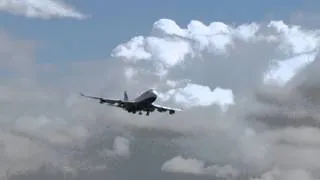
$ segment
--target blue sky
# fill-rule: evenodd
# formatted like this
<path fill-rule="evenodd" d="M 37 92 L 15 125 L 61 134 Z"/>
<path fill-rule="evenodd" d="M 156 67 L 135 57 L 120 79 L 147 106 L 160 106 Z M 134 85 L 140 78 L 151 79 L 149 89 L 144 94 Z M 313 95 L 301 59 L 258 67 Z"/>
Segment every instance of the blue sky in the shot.
<path fill-rule="evenodd" d="M 58 62 L 106 58 L 114 47 L 120 43 L 128 40 L 134 36 L 148 34 L 154 22 L 161 18 L 168 18 L 172 19 L 182 26 L 187 25 L 190 20 L 196 19 L 206 23 L 214 21 L 222 21 L 226 23 L 239 23 L 255 21 L 262 21 L 269 18 L 286 20 L 296 11 L 310 10 L 313 6 L 301 0 L 293 1 L 258 1 L 253 0 L 241 1 L 230 1 L 232 0 L 220 1 L 215 0 L 199 2 L 193 1 L 171 1 L 167 0 L 159 1 L 150 1 L 146 0 L 126 1 L 121 0 L 117 1 L 95 1 L 80 0 L 76 1 L 66 1 L 80 12 L 91 15 L 91 18 L 85 20 L 63 19 L 59 19 L 45 20 L 13 15 L 6 12 L 1 12 L 0 21 L 3 28 L 15 35 L 28 39 L 39 41 L 41 45 L 38 61 L 51 61 Z"/>

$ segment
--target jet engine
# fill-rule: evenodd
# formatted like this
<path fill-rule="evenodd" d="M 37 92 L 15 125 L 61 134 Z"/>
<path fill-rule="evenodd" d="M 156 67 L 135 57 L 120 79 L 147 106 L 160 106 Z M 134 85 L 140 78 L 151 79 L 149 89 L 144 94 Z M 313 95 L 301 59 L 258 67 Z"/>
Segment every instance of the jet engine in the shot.
<path fill-rule="evenodd" d="M 175 113 L 175 111 L 173 110 L 169 110 L 169 114 L 171 115 Z"/>
<path fill-rule="evenodd" d="M 165 112 L 167 110 L 163 109 L 157 109 L 158 112 Z"/>

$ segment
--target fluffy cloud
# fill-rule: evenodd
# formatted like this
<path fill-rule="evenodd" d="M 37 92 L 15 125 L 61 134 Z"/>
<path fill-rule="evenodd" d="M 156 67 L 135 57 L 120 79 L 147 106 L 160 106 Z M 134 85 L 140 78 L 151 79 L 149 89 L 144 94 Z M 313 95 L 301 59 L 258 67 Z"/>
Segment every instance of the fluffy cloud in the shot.
<path fill-rule="evenodd" d="M 289 26 L 280 21 L 272 21 L 266 25 L 261 25 L 254 23 L 235 26 L 230 26 L 220 22 L 214 22 L 206 26 L 201 22 L 192 20 L 186 29 L 179 27 L 174 21 L 167 19 L 161 19 L 155 22 L 150 36 L 146 37 L 142 36 L 134 37 L 127 43 L 122 44 L 116 47 L 112 53 L 113 57 L 122 59 L 129 64 L 136 64 L 136 76 L 143 72 L 152 75 L 156 75 L 161 78 L 186 79 L 197 82 L 214 89 L 218 86 L 224 88 L 232 89 L 233 92 L 254 87 L 264 79 L 264 82 L 276 81 L 279 85 L 287 82 L 303 67 L 314 60 L 318 42 L 318 31 L 304 30 L 297 26 Z M 256 51 L 250 51 L 255 45 Z M 235 58 L 238 63 L 235 68 Z M 240 86 L 244 81 L 246 85 Z"/>
<path fill-rule="evenodd" d="M 86 18 L 87 16 L 75 10 L 61 1 L 49 0 L 26 0 L 22 1 L 16 0 L 1 0 L 0 3 L 0 10 L 9 12 L 10 13 L 18 15 L 21 15 L 32 18 L 37 18 L 48 19 L 58 17 L 60 17 L 82 19 Z"/>
<path fill-rule="evenodd" d="M 2 78 L 1 95 L 1 103 L 2 142 L 5 162 L 11 162 L 10 166 L 1 163 L 2 170 L 15 167 L 24 167 L 31 162 L 36 168 L 43 162 L 49 162 L 59 167 L 66 167 L 79 170 L 79 176 L 84 177 L 82 171 L 103 168 L 103 178 L 118 179 L 134 178 L 142 174 L 152 177 L 184 179 L 194 173 L 200 179 L 208 175 L 225 178 L 245 176 L 245 178 L 278 179 L 297 177 L 309 179 L 320 177 L 318 173 L 320 165 L 316 158 L 319 153 L 319 86 L 318 30 L 312 30 L 297 26 L 288 25 L 281 21 L 272 21 L 265 24 L 250 23 L 234 26 L 219 22 L 214 22 L 207 25 L 198 21 L 190 21 L 186 28 L 182 28 L 172 20 L 160 19 L 154 23 L 150 36 L 138 36 L 116 47 L 108 60 L 94 60 L 69 64 L 65 68 L 68 76 L 54 75 L 56 82 L 35 78 L 33 73 L 20 75 L 19 63 L 8 63 L 0 64 L 1 68 L 13 73 L 10 79 Z M 165 105 L 189 107 L 184 111 L 171 116 L 156 112 L 149 117 L 129 114 L 120 109 L 102 105 L 90 100 L 81 98 L 76 93 L 80 90 L 92 95 L 122 98 L 123 91 L 128 90 L 130 100 L 141 91 L 151 87 L 157 88 L 160 95 L 157 103 Z M 5 57 L 6 53 L 22 53 L 21 57 L 37 75 L 43 75 L 33 58 L 34 48 L 29 48 L 28 52 L 16 50 L 25 43 L 4 35 L 13 46 L 3 46 L 7 48 L 6 52 L 0 52 L 0 57 Z M 23 151 L 23 147 L 30 147 L 34 153 Z M 134 136 L 134 142 L 129 138 Z M 91 173 L 90 177 L 98 174 Z M 25 178 L 23 173 L 20 178 Z M 35 47 L 30 44 L 26 46 Z"/>
<path fill-rule="evenodd" d="M 310 93 L 303 89 L 306 78 L 299 78 L 304 68 L 317 62 L 319 35 L 319 30 L 312 30 L 293 25 L 288 25 L 281 21 L 271 21 L 266 24 L 258 24 L 254 23 L 235 26 L 228 25 L 221 22 L 215 22 L 205 25 L 198 21 L 191 21 L 185 29 L 177 25 L 174 21 L 167 19 L 161 19 L 155 22 L 150 36 L 144 37 L 139 35 L 139 46 L 132 46 L 128 44 L 137 44 L 137 37 L 133 38 L 127 43 L 122 44 L 115 48 L 112 55 L 122 60 L 135 69 L 135 77 L 140 78 L 143 72 L 152 76 L 158 76 L 159 89 L 163 89 L 160 97 L 163 102 L 179 104 L 183 106 L 194 107 L 182 114 L 177 114 L 175 120 L 171 120 L 171 126 L 176 126 L 174 121 L 180 122 L 186 130 L 196 132 L 204 132 L 188 138 L 179 138 L 174 141 L 186 152 L 196 157 L 217 163 L 232 164 L 237 168 L 251 168 L 250 173 L 262 172 L 276 164 L 283 168 L 295 169 L 302 166 L 315 171 L 320 167 L 310 158 L 319 151 L 315 141 L 305 137 L 318 137 L 318 129 L 314 127 L 318 122 L 317 104 L 313 103 L 314 97 L 304 98 Z M 203 168 L 199 161 L 190 161 L 185 169 L 180 171 L 202 172 Z M 195 107 L 207 106 L 207 110 L 197 111 Z M 217 111 L 213 105 L 217 105 L 222 108 L 222 112 Z M 126 52 L 128 56 L 121 50 L 126 46 Z M 182 127 L 177 125 L 176 129 L 180 131 Z M 297 137 L 303 132 L 303 137 Z M 168 169 L 169 163 L 164 165 Z M 309 127 L 304 129 L 301 125 Z M 291 157 L 304 157 L 295 159 Z M 140 52 L 137 56 L 134 52 Z M 317 76 L 308 77 L 313 79 Z M 284 151 L 286 155 L 281 155 Z"/>
<path fill-rule="evenodd" d="M 129 144 L 129 140 L 125 138 L 121 137 L 116 137 L 114 141 L 113 148 L 113 150 L 111 150 L 107 151 L 107 156 L 115 156 L 115 155 L 119 156 L 128 157 L 130 154 Z"/>
<path fill-rule="evenodd" d="M 174 101 L 186 107 L 190 108 L 194 106 L 209 106 L 213 104 L 216 104 L 220 106 L 224 111 L 228 108 L 228 106 L 233 104 L 234 103 L 233 94 L 231 90 L 229 89 L 223 89 L 219 87 L 218 87 L 212 91 L 211 91 L 209 87 L 195 84 L 188 84 L 185 88 L 172 89 L 167 92 L 163 94 L 160 94 L 160 98 L 165 101 L 172 97 L 174 98 Z"/>
<path fill-rule="evenodd" d="M 302 68 L 306 65 L 312 62 L 315 58 L 317 53 L 315 52 L 311 52 L 313 53 L 306 53 L 299 55 L 283 60 L 274 60 L 274 61 L 276 65 L 270 68 L 270 69 L 266 74 L 264 78 L 264 80 L 267 84 L 268 81 L 276 82 L 281 85 L 282 84 L 286 83 Z"/>
<path fill-rule="evenodd" d="M 212 175 L 219 178 L 225 178 L 227 179 L 232 178 L 237 178 L 239 175 L 239 171 L 238 171 L 231 166 L 227 165 L 228 166 L 223 166 L 221 167 L 217 165 L 213 165 L 205 167 L 205 163 L 199 160 L 193 159 L 185 159 L 181 156 L 177 156 L 167 161 L 163 164 L 162 169 L 163 171 L 179 173 L 189 173 L 199 175 Z"/>
<path fill-rule="evenodd" d="M 317 178 L 312 177 L 308 171 L 300 169 L 289 170 L 285 170 L 283 171 L 279 169 L 273 169 L 270 171 L 265 173 L 260 177 L 262 178 L 253 178 L 250 180 L 275 180 L 279 179 L 284 180 L 293 180 L 298 179 L 314 180 Z"/>

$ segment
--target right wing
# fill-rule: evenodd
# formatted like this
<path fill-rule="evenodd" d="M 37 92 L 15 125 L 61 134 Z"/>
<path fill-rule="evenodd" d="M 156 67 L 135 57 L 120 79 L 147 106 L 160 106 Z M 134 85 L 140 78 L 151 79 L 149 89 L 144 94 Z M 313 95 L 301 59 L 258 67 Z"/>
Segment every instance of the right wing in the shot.
<path fill-rule="evenodd" d="M 93 99 L 99 100 L 100 105 L 101 104 L 106 103 L 110 105 L 113 105 L 119 107 L 123 107 L 125 103 L 128 103 L 121 100 L 105 99 L 100 97 L 90 96 L 85 95 L 82 93 L 80 93 L 81 96 Z"/>
<path fill-rule="evenodd" d="M 164 112 L 169 111 L 169 114 L 173 114 L 177 111 L 182 111 L 182 109 L 173 108 L 169 107 L 162 106 L 154 104 L 152 104 L 154 108 L 158 110 L 160 112 Z"/>

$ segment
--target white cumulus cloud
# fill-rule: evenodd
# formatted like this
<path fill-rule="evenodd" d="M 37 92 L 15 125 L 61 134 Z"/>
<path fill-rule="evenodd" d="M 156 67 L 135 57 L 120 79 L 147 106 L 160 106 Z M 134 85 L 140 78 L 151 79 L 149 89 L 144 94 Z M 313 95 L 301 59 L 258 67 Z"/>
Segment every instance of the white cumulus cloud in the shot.
<path fill-rule="evenodd" d="M 3 11 L 18 15 L 21 15 L 32 18 L 38 18 L 47 19 L 59 17 L 66 18 L 85 19 L 87 16 L 77 11 L 73 8 L 60 1 L 50 0 L 1 0 L 0 3 L 0 10 Z"/>
<path fill-rule="evenodd" d="M 180 27 L 177 23 L 169 19 L 160 19 L 154 23 L 150 36 L 140 36 L 132 38 L 131 40 L 116 47 L 112 53 L 113 57 L 120 58 L 129 64 L 134 63 L 137 71 L 142 72 L 147 72 L 153 75 L 161 76 L 161 78 L 168 77 L 189 79 L 193 81 L 201 81 L 214 90 L 213 84 L 224 88 L 230 89 L 237 84 L 244 81 L 253 85 L 262 82 L 262 79 L 276 81 L 279 83 L 286 83 L 305 65 L 313 61 L 318 45 L 318 30 L 304 30 L 300 27 L 287 25 L 280 21 L 271 21 L 266 25 L 262 25 L 255 23 L 251 23 L 234 26 L 225 24 L 221 22 L 212 22 L 208 26 L 199 21 L 193 20 L 184 28 Z M 216 72 L 214 77 L 210 76 L 211 83 L 208 76 L 211 72 Z M 258 51 L 251 51 L 254 45 Z M 303 39 L 308 41 L 308 43 L 304 43 Z M 264 51 L 265 55 L 260 51 Z"/>
<path fill-rule="evenodd" d="M 169 99 L 170 97 L 174 97 L 175 102 L 176 102 L 185 106 L 189 108 L 195 106 L 209 106 L 213 104 L 217 104 L 218 105 L 224 110 L 226 110 L 228 106 L 233 104 L 234 103 L 233 94 L 231 90 L 229 89 L 223 89 L 219 87 L 215 88 L 212 92 L 209 87 L 199 85 L 195 84 L 187 84 L 187 86 L 183 88 L 173 89 L 172 89 L 162 97 L 164 101 L 165 100 Z"/>
<path fill-rule="evenodd" d="M 228 179 L 232 178 L 233 179 L 237 178 L 240 174 L 240 172 L 229 165 L 223 166 L 214 165 L 210 165 L 206 166 L 204 162 L 199 160 L 190 158 L 191 159 L 186 159 L 181 156 L 177 156 L 165 162 L 162 167 L 162 170 L 167 172 L 182 173 L 187 173 L 198 175 L 211 175 L 220 178 L 224 178 Z"/>

